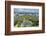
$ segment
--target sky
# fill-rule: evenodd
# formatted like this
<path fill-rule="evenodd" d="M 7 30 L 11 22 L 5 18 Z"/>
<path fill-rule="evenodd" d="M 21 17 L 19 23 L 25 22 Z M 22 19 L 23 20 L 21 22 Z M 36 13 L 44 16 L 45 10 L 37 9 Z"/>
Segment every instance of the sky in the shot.
<path fill-rule="evenodd" d="M 15 12 L 18 13 L 38 13 L 39 11 L 39 9 L 35 9 L 27 8 L 14 8 L 14 14 Z"/>

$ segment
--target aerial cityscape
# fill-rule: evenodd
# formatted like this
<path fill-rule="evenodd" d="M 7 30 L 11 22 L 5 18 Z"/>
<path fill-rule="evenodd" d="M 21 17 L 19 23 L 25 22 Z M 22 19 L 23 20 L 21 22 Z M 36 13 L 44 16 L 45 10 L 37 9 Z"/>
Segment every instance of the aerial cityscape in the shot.
<path fill-rule="evenodd" d="M 14 27 L 35 27 L 39 26 L 39 9 L 35 9 L 27 8 L 14 8 Z"/>

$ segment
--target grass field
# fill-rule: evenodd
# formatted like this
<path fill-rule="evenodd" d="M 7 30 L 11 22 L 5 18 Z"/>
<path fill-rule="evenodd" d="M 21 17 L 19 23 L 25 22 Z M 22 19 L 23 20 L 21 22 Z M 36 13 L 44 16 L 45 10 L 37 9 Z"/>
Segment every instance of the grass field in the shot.
<path fill-rule="evenodd" d="M 33 15 L 29 15 L 25 14 L 20 16 L 19 14 L 17 15 L 15 15 L 14 18 L 14 26 L 17 27 L 37 27 L 39 24 L 39 20 L 37 16 Z"/>

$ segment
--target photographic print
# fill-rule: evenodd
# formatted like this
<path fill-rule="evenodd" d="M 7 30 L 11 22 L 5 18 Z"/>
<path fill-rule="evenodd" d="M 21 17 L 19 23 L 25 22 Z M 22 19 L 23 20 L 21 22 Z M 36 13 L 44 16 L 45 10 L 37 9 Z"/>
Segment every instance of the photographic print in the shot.
<path fill-rule="evenodd" d="M 40 33 L 44 33 L 45 31 L 45 20 L 44 22 L 45 18 L 44 19 L 45 16 L 44 11 L 45 13 L 44 3 L 40 3 L 32 2 L 25 2 L 13 1 L 5 1 L 5 33 L 6 35 L 10 35 L 23 34 L 27 34 Z"/>
<path fill-rule="evenodd" d="M 14 27 L 35 27 L 39 26 L 39 9 L 35 9 L 27 8 L 14 8 Z"/>

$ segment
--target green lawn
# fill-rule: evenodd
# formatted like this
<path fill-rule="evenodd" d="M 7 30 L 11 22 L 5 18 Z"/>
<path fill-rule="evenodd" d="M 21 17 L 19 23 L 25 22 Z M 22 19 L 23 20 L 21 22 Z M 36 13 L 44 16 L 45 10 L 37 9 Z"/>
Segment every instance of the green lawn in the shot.
<path fill-rule="evenodd" d="M 14 26 L 17 27 L 31 27 L 35 26 L 35 27 L 39 25 L 38 17 L 37 17 L 33 15 L 23 15 L 21 16 L 14 16 Z M 23 23 L 24 23 L 24 24 L 23 25 Z M 30 25 L 30 23 L 31 23 L 31 24 Z"/>

